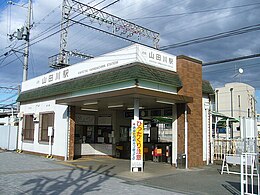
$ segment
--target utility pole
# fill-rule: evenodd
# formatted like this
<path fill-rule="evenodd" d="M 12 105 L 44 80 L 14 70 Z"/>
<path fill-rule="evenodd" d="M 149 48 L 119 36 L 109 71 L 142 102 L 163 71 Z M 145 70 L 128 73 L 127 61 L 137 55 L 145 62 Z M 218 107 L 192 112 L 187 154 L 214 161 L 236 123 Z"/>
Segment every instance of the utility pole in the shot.
<path fill-rule="evenodd" d="M 23 81 L 26 81 L 28 78 L 28 67 L 29 49 L 29 40 L 31 24 L 31 18 L 32 4 L 32 0 L 28 0 L 28 6 L 26 7 L 23 5 L 21 5 L 11 1 L 8 1 L 9 4 L 18 6 L 23 8 L 27 8 L 28 9 L 28 13 L 27 18 L 26 25 L 18 29 L 12 34 L 8 34 L 9 38 L 11 41 L 15 38 L 18 40 L 25 40 L 26 42 L 26 47 L 25 47 L 23 55 L 24 55 L 23 72 Z M 12 50 L 10 51 L 17 52 L 19 51 Z"/>
<path fill-rule="evenodd" d="M 26 37 L 25 35 L 26 46 L 24 50 L 24 57 L 23 74 L 23 82 L 27 80 L 28 78 L 28 66 L 29 50 L 29 40 L 31 24 L 31 10 L 32 0 L 27 0 L 29 1 L 28 6 L 28 12 L 26 25 L 25 29 Z"/>

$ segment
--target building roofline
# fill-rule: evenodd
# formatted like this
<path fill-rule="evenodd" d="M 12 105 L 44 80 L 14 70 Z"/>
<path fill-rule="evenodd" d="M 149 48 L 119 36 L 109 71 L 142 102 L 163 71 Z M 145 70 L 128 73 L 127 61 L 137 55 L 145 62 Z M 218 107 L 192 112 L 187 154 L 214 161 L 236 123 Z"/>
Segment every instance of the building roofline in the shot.
<path fill-rule="evenodd" d="M 183 59 L 197 63 L 202 64 L 202 61 L 188 56 L 184 55 L 180 55 L 176 57 L 178 58 L 176 59 Z"/>

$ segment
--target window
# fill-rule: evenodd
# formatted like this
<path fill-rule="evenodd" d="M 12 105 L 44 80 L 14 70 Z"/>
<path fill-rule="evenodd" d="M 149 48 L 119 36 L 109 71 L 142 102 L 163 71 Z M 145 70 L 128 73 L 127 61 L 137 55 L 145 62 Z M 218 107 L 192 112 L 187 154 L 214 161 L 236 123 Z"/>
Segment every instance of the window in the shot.
<path fill-rule="evenodd" d="M 23 139 L 26 140 L 34 140 L 34 128 L 33 115 L 24 115 L 23 126 Z"/>
<path fill-rule="evenodd" d="M 45 142 L 49 141 L 48 134 L 48 127 L 53 127 L 54 125 L 54 113 L 43 113 L 41 114 L 40 115 L 40 124 L 39 131 L 40 129 L 39 134 L 39 141 L 47 141 Z"/>
<path fill-rule="evenodd" d="M 105 125 L 101 126 L 94 126 L 80 125 L 76 125 L 75 136 L 75 143 L 102 143 L 111 144 L 113 135 L 112 137 L 113 132 L 112 130 L 112 126 Z"/>

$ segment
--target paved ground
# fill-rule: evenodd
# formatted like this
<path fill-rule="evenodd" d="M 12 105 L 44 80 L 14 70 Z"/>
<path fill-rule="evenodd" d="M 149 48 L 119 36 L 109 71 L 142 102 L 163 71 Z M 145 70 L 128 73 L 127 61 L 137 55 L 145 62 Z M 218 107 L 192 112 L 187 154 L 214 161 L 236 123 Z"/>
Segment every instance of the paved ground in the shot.
<path fill-rule="evenodd" d="M 238 175 L 219 174 L 220 165 L 216 165 L 193 169 L 185 170 L 176 169 L 167 164 L 161 164 L 150 162 L 145 163 L 145 173 L 130 173 L 129 168 L 129 161 L 125 160 L 103 157 L 92 157 L 81 159 L 74 161 L 66 162 L 25 154 L 20 154 L 13 152 L 0 151 L 0 194 L 38 194 L 102 194 L 106 193 L 115 194 L 129 194 L 133 195 L 144 194 L 159 194 L 163 195 L 172 194 L 203 194 L 240 194 L 240 176 Z"/>
<path fill-rule="evenodd" d="M 153 195 L 158 194 L 166 195 L 174 194 L 178 194 L 171 191 L 161 189 L 157 189 L 135 183 L 129 183 L 122 179 L 117 178 L 110 172 L 111 168 L 110 167 L 104 168 L 103 166 L 102 174 L 90 167 L 87 169 L 81 169 L 74 166 L 63 165 L 62 162 L 54 160 L 46 159 L 42 157 L 35 156 L 24 154 L 20 154 L 13 152 L 0 152 L 0 195 L 25 194 L 76 194 L 105 194 L 105 193 L 113 195 L 121 194 L 128 195 L 149 194 Z"/>
<path fill-rule="evenodd" d="M 157 163 L 151 162 L 145 162 L 145 169 L 144 173 L 131 173 L 129 167 L 130 163 L 128 160 L 118 159 L 106 157 L 88 157 L 66 163 L 80 167 L 84 169 L 90 168 L 102 173 L 105 169 L 109 169 L 111 174 L 126 181 L 126 183 L 133 184 L 137 183 L 143 185 L 152 187 L 158 189 L 164 189 L 169 191 L 182 193 L 185 194 L 202 194 L 219 195 L 240 194 L 240 176 L 232 174 L 220 174 L 221 165 L 215 165 L 207 166 L 199 168 L 187 169 L 189 170 L 181 169 L 177 169 L 173 167 L 168 164 Z"/>

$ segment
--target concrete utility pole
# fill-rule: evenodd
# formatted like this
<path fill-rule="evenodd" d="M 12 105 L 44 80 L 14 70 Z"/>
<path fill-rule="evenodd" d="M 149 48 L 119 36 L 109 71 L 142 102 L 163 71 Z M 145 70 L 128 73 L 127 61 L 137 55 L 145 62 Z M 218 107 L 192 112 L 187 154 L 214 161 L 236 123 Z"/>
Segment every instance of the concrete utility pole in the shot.
<path fill-rule="evenodd" d="M 24 52 L 24 57 L 23 74 L 23 82 L 27 80 L 28 78 L 28 67 L 29 51 L 29 40 L 31 24 L 31 10 L 32 0 L 29 0 L 28 5 L 28 13 L 27 20 L 25 28 L 26 38 L 25 36 L 26 46 Z"/>

